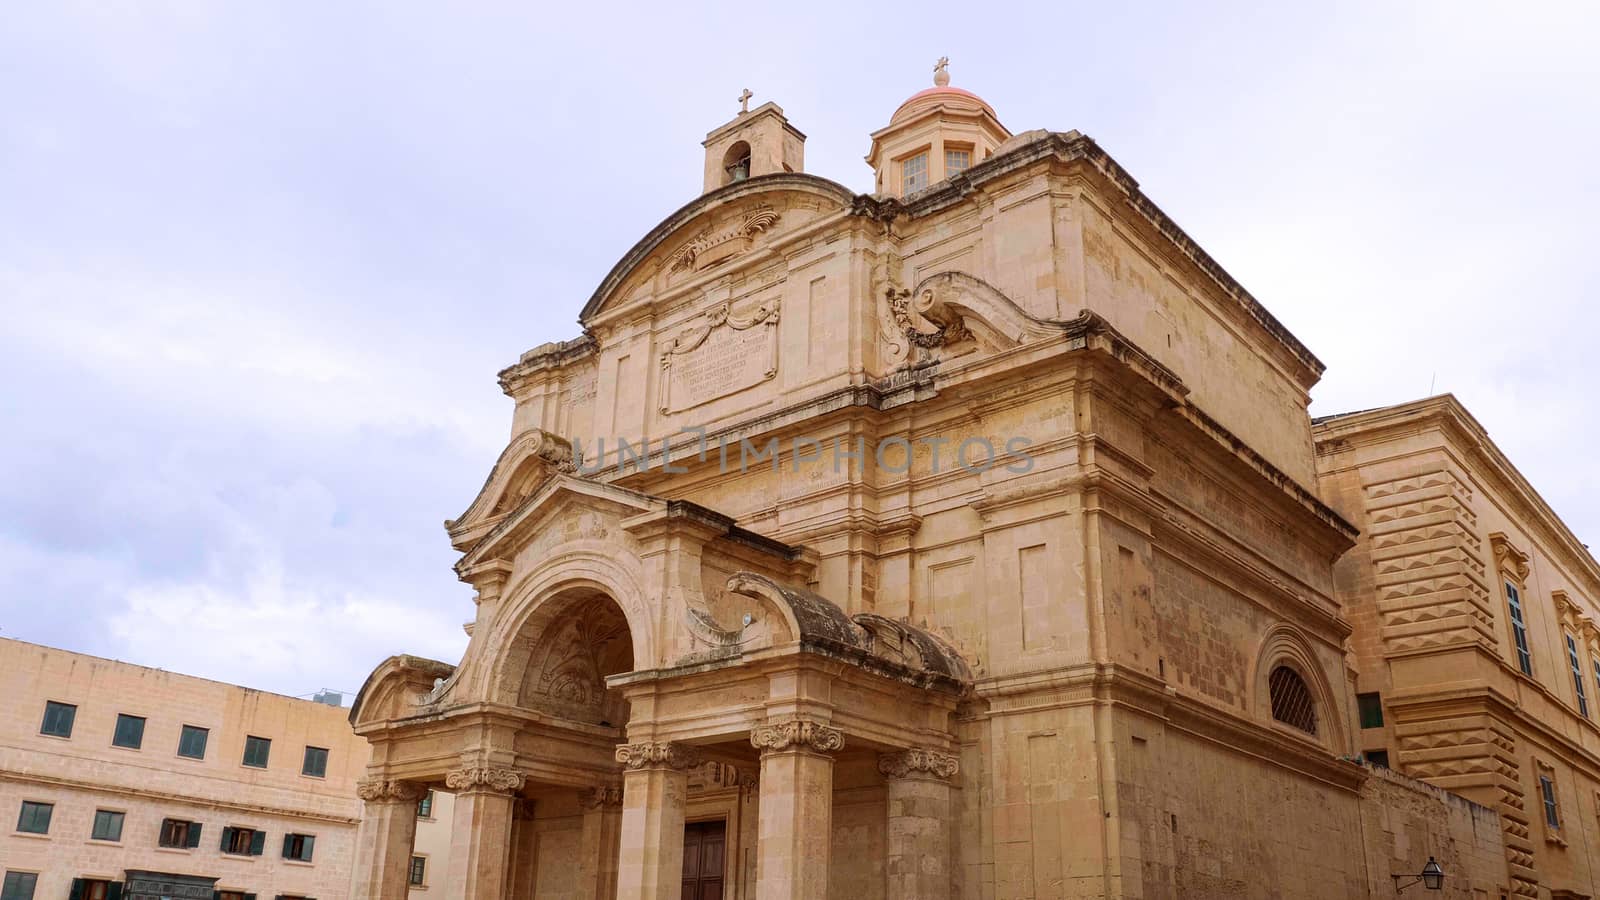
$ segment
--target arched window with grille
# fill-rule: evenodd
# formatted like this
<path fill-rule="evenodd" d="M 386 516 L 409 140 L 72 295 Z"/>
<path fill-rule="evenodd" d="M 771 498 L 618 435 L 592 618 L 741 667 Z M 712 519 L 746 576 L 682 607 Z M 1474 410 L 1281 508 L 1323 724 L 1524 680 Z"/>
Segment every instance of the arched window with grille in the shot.
<path fill-rule="evenodd" d="M 1285 665 L 1279 665 L 1272 670 L 1269 676 L 1269 689 L 1272 718 L 1312 735 L 1317 735 L 1317 720 L 1315 707 L 1310 690 L 1299 673 Z"/>

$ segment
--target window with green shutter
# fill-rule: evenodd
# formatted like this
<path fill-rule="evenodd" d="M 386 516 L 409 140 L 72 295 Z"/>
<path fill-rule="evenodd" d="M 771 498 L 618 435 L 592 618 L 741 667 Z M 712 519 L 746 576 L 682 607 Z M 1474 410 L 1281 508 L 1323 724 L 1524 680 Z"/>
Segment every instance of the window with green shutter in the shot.
<path fill-rule="evenodd" d="M 418 818 L 432 818 L 433 812 L 434 794 L 432 790 L 428 790 L 419 802 L 417 814 Z"/>
<path fill-rule="evenodd" d="M 253 736 L 247 736 L 242 765 L 259 768 L 267 768 L 271 743 L 270 739 Z"/>
<path fill-rule="evenodd" d="M 123 812 L 106 810 L 97 810 L 93 822 L 91 838 L 97 840 L 118 842 L 121 838 L 125 816 Z"/>
<path fill-rule="evenodd" d="M 297 834 L 290 833 L 284 836 L 282 858 L 305 862 L 311 862 L 313 858 L 315 837 L 311 835 Z"/>
<path fill-rule="evenodd" d="M 71 886 L 69 896 L 70 900 L 120 900 L 122 893 L 122 886 L 120 882 L 92 879 L 74 879 Z"/>
<path fill-rule="evenodd" d="M 114 746 L 132 749 L 141 749 L 146 719 L 142 717 L 123 714 L 118 714 L 113 739 Z"/>
<path fill-rule="evenodd" d="M 326 773 L 329 751 L 325 748 L 306 746 L 302 770 L 303 775 L 321 778 L 325 777 Z"/>
<path fill-rule="evenodd" d="M 44 834 L 48 833 L 53 811 L 53 804 L 29 801 L 23 801 L 16 830 L 23 833 Z"/>
<path fill-rule="evenodd" d="M 248 828 L 224 827 L 220 847 L 222 852 L 235 855 L 262 855 L 265 843 L 265 832 Z"/>
<path fill-rule="evenodd" d="M 204 759 L 208 740 L 209 729 L 184 724 L 181 731 L 178 756 L 195 759 Z"/>
<path fill-rule="evenodd" d="M 1380 728 L 1384 723 L 1380 693 L 1363 693 L 1357 695 L 1359 719 L 1361 729 Z"/>
<path fill-rule="evenodd" d="M 76 706 L 71 704 L 62 703 L 54 701 L 47 701 L 43 720 L 41 725 L 40 734 L 65 738 L 70 738 L 75 720 Z"/>
<path fill-rule="evenodd" d="M 184 849 L 198 848 L 201 832 L 201 823 L 185 820 L 168 818 L 163 820 L 159 841 L 160 847 Z"/>
<path fill-rule="evenodd" d="M 38 878 L 37 873 L 7 871 L 4 876 L 3 889 L 0 889 L 0 900 L 33 900 Z"/>

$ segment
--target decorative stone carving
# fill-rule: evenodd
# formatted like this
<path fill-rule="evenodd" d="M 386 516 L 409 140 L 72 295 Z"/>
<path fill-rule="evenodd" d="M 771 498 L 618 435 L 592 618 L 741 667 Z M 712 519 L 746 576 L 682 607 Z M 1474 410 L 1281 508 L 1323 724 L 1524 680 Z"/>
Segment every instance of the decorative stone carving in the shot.
<path fill-rule="evenodd" d="M 371 802 L 415 803 L 421 800 L 427 792 L 426 787 L 418 783 L 384 778 L 380 776 L 369 776 L 359 780 L 357 784 L 357 795 L 361 800 Z"/>
<path fill-rule="evenodd" d="M 758 725 L 751 730 L 750 739 L 753 746 L 764 753 L 802 750 L 825 754 L 835 753 L 843 748 L 844 740 L 842 732 L 817 722 L 803 719 L 794 719 L 782 722 Z"/>
<path fill-rule="evenodd" d="M 926 776 L 947 780 L 954 778 L 959 773 L 959 762 L 956 756 L 932 749 L 914 748 L 899 752 L 879 754 L 878 769 L 886 778 L 900 778 Z"/>
<path fill-rule="evenodd" d="M 612 808 L 621 807 L 623 800 L 623 791 L 621 785 L 603 785 L 585 789 L 580 792 L 580 801 L 585 808 L 589 809 Z"/>
<path fill-rule="evenodd" d="M 1489 535 L 1497 567 L 1504 574 L 1520 586 L 1524 584 L 1530 571 L 1529 556 L 1511 544 L 1509 539 L 1504 533 L 1494 532 Z"/>
<path fill-rule="evenodd" d="M 774 299 L 745 316 L 734 315 L 728 302 L 708 310 L 699 324 L 689 327 L 668 343 L 660 358 L 661 375 L 658 391 L 658 407 L 663 414 L 692 407 L 727 395 L 776 376 L 778 368 L 778 329 L 780 302 Z"/>
<path fill-rule="evenodd" d="M 678 250 L 669 266 L 669 272 L 696 271 L 748 251 L 758 237 L 772 228 L 780 219 L 779 212 L 764 204 L 751 210 L 737 222 L 718 230 L 707 229 Z"/>
<path fill-rule="evenodd" d="M 626 620 L 620 609 L 608 599 L 600 597 L 578 601 L 555 622 L 529 647 L 528 661 L 518 693 L 518 704 L 590 724 L 625 722 L 626 708 L 621 698 L 605 688 L 605 676 L 632 668 L 631 639 Z"/>
<path fill-rule="evenodd" d="M 628 769 L 665 768 L 679 770 L 687 770 L 699 765 L 702 761 L 699 755 L 692 747 L 674 742 L 639 742 L 617 746 L 614 759 Z"/>
<path fill-rule="evenodd" d="M 446 785 L 453 791 L 484 791 L 502 793 L 515 793 L 523 787 L 525 776 L 516 770 L 504 768 L 484 766 L 464 766 L 449 773 L 446 778 Z"/>

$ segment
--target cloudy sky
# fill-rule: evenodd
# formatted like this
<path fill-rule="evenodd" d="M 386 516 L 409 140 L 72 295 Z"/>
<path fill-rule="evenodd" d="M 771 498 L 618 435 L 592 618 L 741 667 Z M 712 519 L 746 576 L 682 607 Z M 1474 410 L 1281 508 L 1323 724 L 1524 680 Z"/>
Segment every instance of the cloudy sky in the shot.
<path fill-rule="evenodd" d="M 614 261 L 645 231 L 699 191 L 703 134 L 732 116 L 741 87 L 779 103 L 807 136 L 807 170 L 868 190 L 867 136 L 950 55 L 953 83 L 984 95 L 1013 130 L 1075 128 L 1098 139 L 1176 219 L 1330 366 L 1312 411 L 1373 407 L 1447 390 L 1459 395 L 1582 540 L 1600 542 L 1599 426 L 1593 413 L 1600 260 L 1594 211 L 1600 204 L 1600 15 L 1595 4 L 1086 4 L 740 5 L 692 11 L 677 5 L 539 4 L 140 2 L 12 4 L 0 33 L 0 403 L 0 634 L 295 694 L 357 687 L 377 660 L 401 650 L 455 660 L 472 607 L 440 524 L 470 501 L 508 435 L 510 409 L 493 376 L 527 347 L 576 334 L 575 314 Z"/>

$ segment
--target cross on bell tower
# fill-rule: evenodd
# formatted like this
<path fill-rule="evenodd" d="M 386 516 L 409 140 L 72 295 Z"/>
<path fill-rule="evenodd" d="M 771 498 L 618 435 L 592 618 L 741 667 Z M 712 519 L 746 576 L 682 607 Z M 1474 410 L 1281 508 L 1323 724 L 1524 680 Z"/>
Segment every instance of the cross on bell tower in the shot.
<path fill-rule="evenodd" d="M 703 192 L 709 192 L 738 181 L 777 173 L 802 171 L 805 135 L 789 123 L 780 107 L 769 101 L 751 110 L 749 104 L 754 93 L 745 87 L 737 97 L 741 108 L 734 118 L 710 132 L 703 143 L 706 151 Z"/>

